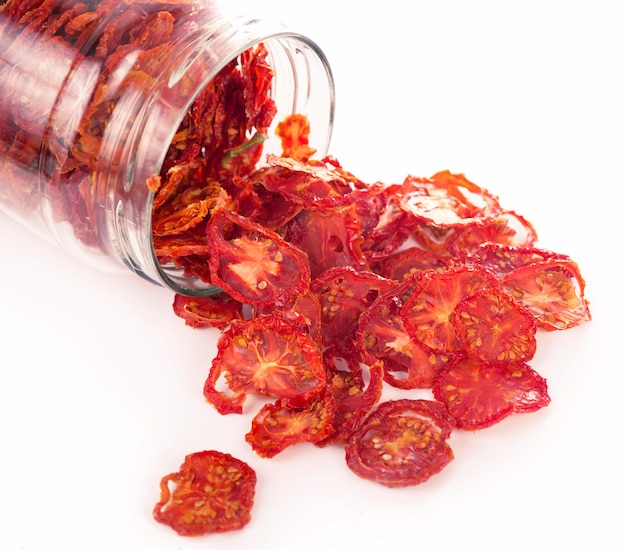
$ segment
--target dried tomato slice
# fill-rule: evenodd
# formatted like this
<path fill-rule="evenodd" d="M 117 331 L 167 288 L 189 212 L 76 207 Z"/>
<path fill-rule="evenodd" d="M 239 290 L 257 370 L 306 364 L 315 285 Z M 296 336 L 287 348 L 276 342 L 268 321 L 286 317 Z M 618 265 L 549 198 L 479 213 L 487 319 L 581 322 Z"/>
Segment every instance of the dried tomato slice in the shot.
<path fill-rule="evenodd" d="M 530 310 L 534 316 L 539 328 L 547 331 L 562 330 L 574 327 L 591 320 L 589 305 L 584 295 L 585 283 L 578 266 L 573 260 L 561 259 L 551 259 L 520 267 L 510 272 L 502 278 L 502 288 L 516 300 Z"/>
<path fill-rule="evenodd" d="M 241 529 L 251 521 L 251 512 L 254 502 L 256 482 L 256 472 L 244 462 L 228 454 L 216 451 L 201 451 L 186 456 L 178 472 L 169 474 L 163 477 L 160 484 L 161 496 L 153 510 L 153 516 L 157 521 L 170 527 L 182 536 L 197 536 Z"/>
<path fill-rule="evenodd" d="M 532 412 L 550 404 L 546 381 L 525 363 L 514 362 L 493 366 L 487 365 L 474 358 L 466 357 L 458 360 L 443 371 L 436 381 L 433 388 L 433 396 L 445 405 L 448 411 L 456 420 L 457 427 L 466 430 L 475 430 L 485 428 L 497 423 L 506 417 L 514 413 Z"/>
<path fill-rule="evenodd" d="M 528 309 L 522 306 L 498 287 L 492 287 L 478 292 L 465 298 L 456 305 L 452 319 L 454 327 L 468 355 L 488 364 L 500 364 L 508 362 L 527 362 L 533 357 L 536 350 L 536 324 L 533 316 Z"/>
<path fill-rule="evenodd" d="M 485 189 L 470 181 L 463 174 L 453 174 L 448 171 L 442 171 L 429 178 L 407 177 L 402 186 L 402 207 L 417 219 L 428 224 L 433 224 L 439 227 L 455 227 L 467 225 L 472 225 L 500 214 L 501 210 L 498 200 Z"/>
<path fill-rule="evenodd" d="M 455 457 L 447 441 L 454 426 L 454 420 L 447 412 L 444 405 L 435 401 L 403 399 L 381 403 L 350 436 L 345 445 L 347 465 L 356 475 L 389 487 L 410 486 L 420 484 L 441 471 Z"/>
<path fill-rule="evenodd" d="M 368 271 L 357 271 L 350 267 L 339 266 L 326 271 L 311 283 L 311 290 L 319 297 L 322 308 L 322 340 L 325 345 L 334 345 L 349 348 L 353 348 L 353 340 L 359 317 L 374 301 L 379 295 L 392 289 L 397 283 Z"/>
<path fill-rule="evenodd" d="M 185 296 L 178 294 L 175 295 L 173 305 L 174 313 L 179 317 L 185 320 L 185 324 L 194 328 L 209 327 L 213 327 L 221 330 L 225 328 L 234 320 L 239 320 L 243 319 L 243 305 L 224 292 L 220 292 L 216 294 L 204 296 Z"/>
<path fill-rule="evenodd" d="M 333 431 L 325 438 L 317 442 L 318 446 L 325 446 L 330 444 L 344 441 L 362 419 L 381 398 L 383 387 L 383 370 L 382 365 L 379 361 L 366 366 L 361 362 L 358 353 L 333 346 L 324 349 L 324 362 L 326 366 L 327 376 L 326 391 L 332 395 L 335 401 L 336 409 Z"/>
<path fill-rule="evenodd" d="M 449 357 L 429 350 L 415 343 L 408 334 L 401 317 L 402 299 L 397 288 L 378 298 L 359 318 L 356 336 L 356 346 L 360 351 L 364 361 L 370 364 L 380 360 L 384 368 L 384 379 L 389 385 L 403 389 L 430 388 L 436 376 L 449 361 Z"/>
<path fill-rule="evenodd" d="M 411 338 L 419 344 L 436 353 L 458 355 L 463 354 L 463 347 L 452 321 L 452 317 L 457 304 L 464 298 L 480 290 L 497 284 L 497 279 L 487 271 L 475 265 L 462 265 L 442 272 L 432 271 L 423 276 L 402 306 L 401 315 L 406 328 Z"/>
<path fill-rule="evenodd" d="M 280 139 L 283 152 L 282 156 L 291 158 L 301 162 L 307 162 L 316 151 L 309 146 L 310 125 L 307 116 L 295 113 L 288 116 L 277 125 L 276 130 L 276 134 Z"/>
<path fill-rule="evenodd" d="M 252 421 L 252 426 L 245 438 L 259 456 L 270 459 L 288 447 L 301 442 L 317 442 L 327 437 L 332 431 L 336 408 L 334 397 L 329 393 L 324 392 L 304 407 L 296 407 L 282 400 L 264 405 Z"/>
<path fill-rule="evenodd" d="M 240 413 L 247 394 L 252 393 L 289 401 L 292 406 L 304 406 L 325 387 L 325 371 L 321 352 L 306 330 L 293 324 L 281 316 L 266 314 L 241 321 L 233 322 L 218 340 L 217 351 L 204 387 L 204 396 L 221 414 Z M 218 389 L 221 375 L 225 377 L 226 391 Z"/>
<path fill-rule="evenodd" d="M 403 281 L 414 276 L 418 272 L 424 272 L 432 270 L 443 271 L 459 263 L 454 256 L 447 254 L 441 254 L 415 246 L 413 246 L 391 254 L 382 260 L 377 266 L 377 273 L 387 278 L 399 281 Z"/>
<path fill-rule="evenodd" d="M 221 287 L 237 300 L 249 304 L 262 304 L 283 305 L 309 288 L 310 270 L 306 254 L 301 250 L 285 241 L 277 234 L 235 213 L 223 210 L 214 213 L 206 227 L 210 250 L 209 267 L 214 284 Z"/>

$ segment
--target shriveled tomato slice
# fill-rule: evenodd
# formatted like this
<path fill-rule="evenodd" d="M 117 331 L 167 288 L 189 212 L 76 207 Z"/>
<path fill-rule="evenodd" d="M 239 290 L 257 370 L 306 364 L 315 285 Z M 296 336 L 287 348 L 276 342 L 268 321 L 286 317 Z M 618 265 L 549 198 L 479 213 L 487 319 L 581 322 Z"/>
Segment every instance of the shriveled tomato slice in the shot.
<path fill-rule="evenodd" d="M 440 227 L 453 227 L 474 224 L 478 221 L 494 217 L 501 212 L 501 208 L 496 197 L 492 195 L 485 189 L 470 181 L 463 174 L 453 174 L 448 171 L 442 171 L 429 178 L 407 177 L 403 183 L 401 204 L 403 208 L 417 219 L 429 224 L 433 224 Z"/>
<path fill-rule="evenodd" d="M 454 309 L 461 300 L 481 289 L 496 285 L 497 279 L 490 273 L 476 265 L 462 265 L 442 272 L 432 271 L 423 276 L 402 306 L 401 315 L 408 333 L 417 343 L 436 353 L 458 355 L 463 354 L 463 347 L 452 321 Z"/>
<path fill-rule="evenodd" d="M 495 366 L 489 366 L 474 358 L 464 357 L 452 364 L 443 371 L 434 384 L 433 391 L 434 397 L 445 405 L 448 411 L 456 420 L 457 427 L 466 430 L 475 430 L 492 426 L 511 414 L 535 411 L 550 404 L 546 381 L 525 363 L 513 362 Z"/>
<path fill-rule="evenodd" d="M 370 364 L 380 360 L 384 368 L 384 380 L 392 386 L 404 389 L 427 388 L 431 387 L 436 376 L 449 361 L 449 357 L 429 350 L 415 343 L 408 335 L 401 317 L 402 299 L 395 290 L 381 296 L 359 317 L 358 328 L 356 335 L 356 346 L 360 351 L 364 361 Z"/>
<path fill-rule="evenodd" d="M 153 515 L 156 521 L 169 526 L 182 536 L 197 536 L 241 529 L 249 523 L 255 495 L 256 473 L 248 464 L 228 454 L 216 451 L 201 451 L 186 456 L 178 472 L 169 474 L 163 477 L 160 484 L 161 496 L 153 510 Z"/>
<path fill-rule="evenodd" d="M 283 152 L 282 156 L 291 158 L 298 161 L 307 162 L 316 151 L 309 146 L 310 125 L 307 117 L 301 114 L 294 113 L 289 115 L 279 123 L 276 128 L 276 134 L 280 139 Z"/>
<path fill-rule="evenodd" d="M 513 361 L 518 362 L 526 362 L 532 358 L 536 350 L 536 324 L 533 316 L 528 309 L 522 306 L 498 287 L 492 287 L 477 292 L 463 299 L 454 309 L 453 324 L 467 354 L 483 362 L 490 364 L 500 364 Z"/>
<path fill-rule="evenodd" d="M 436 401 L 403 399 L 381 403 L 350 436 L 345 445 L 347 465 L 356 475 L 389 487 L 410 486 L 420 484 L 441 471 L 454 457 L 447 440 L 454 426 L 454 420 L 447 412 L 444 406 Z"/>
<path fill-rule="evenodd" d="M 551 259 L 515 269 L 502 278 L 502 286 L 504 290 L 520 303 L 529 308 L 536 320 L 539 328 L 547 331 L 562 330 L 577 326 L 591 320 L 589 305 L 584 295 L 585 283 L 578 266 L 573 260 Z"/>
<path fill-rule="evenodd" d="M 242 412 L 242 406 L 247 394 L 252 393 L 289 401 L 293 406 L 304 406 L 325 387 L 325 371 L 321 352 L 306 330 L 293 324 L 281 316 L 266 314 L 242 321 L 233 322 L 218 340 L 217 351 L 204 387 L 204 396 L 222 414 Z M 222 392 L 219 380 L 223 374 L 226 387 Z"/>
<path fill-rule="evenodd" d="M 326 271 L 311 283 L 311 289 L 320 299 L 322 310 L 322 340 L 325 345 L 335 345 L 349 348 L 353 347 L 354 332 L 357 327 L 359 317 L 374 301 L 381 294 L 393 288 L 397 283 L 368 271 L 357 271 L 352 268 L 339 266 Z"/>
<path fill-rule="evenodd" d="M 399 281 L 403 281 L 413 276 L 418 272 L 422 273 L 431 270 L 444 271 L 454 265 L 459 263 L 453 256 L 446 254 L 440 254 L 415 246 L 393 253 L 378 263 L 377 272 L 387 278 Z"/>
<path fill-rule="evenodd" d="M 174 298 L 173 307 L 174 313 L 185 321 L 185 324 L 194 328 L 209 327 L 224 329 L 231 321 L 243 319 L 243 305 L 224 292 L 219 292 L 215 294 L 203 296 L 184 296 L 177 293 Z"/>
<path fill-rule="evenodd" d="M 317 442 L 327 437 L 333 430 L 333 424 L 336 408 L 333 396 L 327 392 L 323 392 L 304 407 L 295 407 L 282 400 L 267 404 L 259 411 L 252 421 L 252 426 L 245 438 L 259 456 L 270 459 L 288 447 L 301 442 Z"/>
<path fill-rule="evenodd" d="M 286 242 L 277 234 L 235 213 L 223 210 L 214 213 L 206 228 L 211 253 L 209 263 L 213 283 L 222 288 L 241 303 L 282 305 L 307 290 L 310 282 L 310 269 L 306 254 L 296 247 Z"/>
<path fill-rule="evenodd" d="M 344 441 L 360 421 L 381 398 L 383 387 L 383 370 L 382 365 L 379 361 L 368 365 L 362 363 L 357 352 L 332 346 L 324 349 L 324 361 L 327 371 L 326 391 L 333 396 L 336 406 L 333 431 L 325 438 L 317 442 L 318 446 L 322 446 Z"/>

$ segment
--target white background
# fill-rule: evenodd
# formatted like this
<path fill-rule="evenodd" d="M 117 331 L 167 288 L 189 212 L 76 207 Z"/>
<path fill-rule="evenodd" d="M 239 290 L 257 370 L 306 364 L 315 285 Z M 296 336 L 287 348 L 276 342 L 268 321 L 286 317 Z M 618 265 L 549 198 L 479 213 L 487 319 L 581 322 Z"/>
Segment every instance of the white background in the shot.
<path fill-rule="evenodd" d="M 292 447 L 270 461 L 258 458 L 244 440 L 255 407 L 242 416 L 220 417 L 202 398 L 202 386 L 215 350 L 216 332 L 189 329 L 171 312 L 171 293 L 129 275 L 108 275 L 81 264 L 0 214 L 0 546 L 3 550 L 146 549 L 150 550 L 340 548 L 570 548 L 624 548 L 624 394 L 626 381 L 624 249 L 625 67 L 626 43 L 620 1 L 432 2 L 267 1 L 246 2 L 251 12 L 283 20 L 318 42 L 331 62 L 337 89 L 337 111 L 331 151 L 345 167 L 367 181 L 399 182 L 409 173 L 426 176 L 443 169 L 459 172 L 498 195 L 503 206 L 514 209 L 534 224 L 543 247 L 571 255 L 581 266 L 594 321 L 571 331 L 541 335 L 532 367 L 548 379 L 552 404 L 537 413 L 512 417 L 485 431 L 452 435 L 455 460 L 439 475 L 417 488 L 389 489 L 361 480 L 346 469 L 340 448 Z M 253 520 L 243 531 L 188 540 L 151 519 L 161 476 L 177 469 L 186 453 L 212 448 L 229 452 L 248 462 L 259 474 Z"/>

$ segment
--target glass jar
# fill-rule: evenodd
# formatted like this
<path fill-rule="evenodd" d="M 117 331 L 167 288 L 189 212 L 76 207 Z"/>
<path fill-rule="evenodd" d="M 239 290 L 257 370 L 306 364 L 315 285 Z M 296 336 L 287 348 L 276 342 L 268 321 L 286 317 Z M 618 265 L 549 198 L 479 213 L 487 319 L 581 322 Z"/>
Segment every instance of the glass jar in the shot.
<path fill-rule="evenodd" d="M 267 94 L 277 113 L 268 127 L 263 129 L 263 152 L 279 152 L 280 143 L 273 130 L 276 124 L 291 112 L 305 114 L 311 121 L 310 145 L 323 155 L 328 149 L 334 114 L 334 84 L 328 62 L 314 41 L 276 24 L 249 17 L 226 15 L 213 0 L 82 0 L 10 0 L 0 3 L 0 209 L 79 258 L 104 269 L 129 269 L 146 279 L 182 294 L 203 294 L 218 291 L 205 280 L 187 276 L 183 268 L 156 255 L 153 233 L 154 182 L 162 176 L 169 153 L 176 150 L 198 103 L 221 95 L 223 109 L 231 109 L 228 88 L 207 90 L 222 72 L 240 62 L 243 54 L 263 45 L 271 77 Z M 251 144 L 255 139 L 247 128 L 246 143 Z"/>

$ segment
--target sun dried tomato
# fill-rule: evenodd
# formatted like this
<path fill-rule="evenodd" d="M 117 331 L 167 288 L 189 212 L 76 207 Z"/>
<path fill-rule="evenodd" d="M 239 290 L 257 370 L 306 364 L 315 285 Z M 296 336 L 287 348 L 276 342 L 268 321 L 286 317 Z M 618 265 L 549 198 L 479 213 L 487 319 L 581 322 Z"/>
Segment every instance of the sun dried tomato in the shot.
<path fill-rule="evenodd" d="M 454 459 L 454 455 L 447 441 L 455 423 L 442 404 L 436 401 L 403 399 L 381 403 L 350 436 L 345 445 L 347 466 L 356 474 L 365 479 L 377 482 L 388 487 L 400 487 L 420 484 L 439 472 Z"/>
<path fill-rule="evenodd" d="M 498 287 L 491 287 L 477 292 L 463 299 L 456 305 L 452 318 L 453 325 L 466 353 L 471 356 L 487 364 L 501 364 L 509 362 L 527 362 L 533 357 L 536 349 L 535 331 L 536 325 L 534 318 L 528 309 L 522 306 Z"/>
<path fill-rule="evenodd" d="M 461 265 L 442 272 L 434 271 L 428 272 L 419 280 L 402 306 L 401 316 L 410 337 L 418 344 L 433 352 L 441 354 L 459 355 L 463 353 L 463 347 L 452 321 L 455 308 L 462 299 L 481 289 L 496 285 L 497 280 L 493 275 L 478 266 L 470 265 Z"/>
<path fill-rule="evenodd" d="M 284 120 L 279 122 L 276 128 L 276 134 L 280 139 L 283 152 L 282 156 L 287 157 L 300 162 L 306 162 L 317 152 L 309 146 L 310 125 L 307 116 L 296 113 L 287 116 Z"/>
<path fill-rule="evenodd" d="M 512 270 L 502 278 L 502 286 L 504 290 L 520 303 L 528 308 L 534 316 L 539 328 L 547 331 L 562 330 L 574 327 L 591 320 L 589 305 L 584 294 L 585 282 L 576 263 L 569 259 L 554 258 L 534 263 Z"/>
<path fill-rule="evenodd" d="M 470 357 L 465 357 L 459 359 L 444 370 L 436 381 L 433 390 L 434 397 L 445 405 L 451 416 L 455 418 L 457 427 L 466 430 L 475 430 L 485 428 L 497 423 L 513 413 L 532 412 L 548 405 L 550 401 L 545 380 L 525 363 L 513 362 L 492 366 Z"/>
<path fill-rule="evenodd" d="M 322 310 L 322 342 L 326 345 L 333 345 L 346 348 L 353 348 L 354 333 L 357 327 L 359 317 L 375 300 L 379 295 L 393 288 L 397 283 L 368 271 L 357 271 L 350 267 L 340 267 L 327 270 L 311 283 L 311 289 L 320 299 Z"/>
<path fill-rule="evenodd" d="M 241 321 L 233 321 L 217 342 L 217 354 L 214 358 L 204 388 L 204 396 L 221 414 L 240 413 L 247 394 L 251 393 L 286 400 L 293 406 L 304 406 L 317 396 L 325 384 L 325 370 L 321 351 L 306 330 L 277 315 L 266 314 Z M 221 390 L 222 375 L 226 387 Z"/>
<path fill-rule="evenodd" d="M 417 219 L 429 224 L 433 224 L 439 227 L 454 227 L 466 225 L 472 225 L 479 221 L 491 218 L 501 213 L 501 208 L 497 198 L 484 189 L 470 181 L 463 174 L 453 174 L 448 171 L 442 171 L 429 178 L 419 178 L 412 176 L 407 177 L 403 183 L 403 189 L 401 205 L 408 212 Z"/>
<path fill-rule="evenodd" d="M 292 445 L 303 442 L 319 442 L 328 436 L 334 428 L 333 421 L 337 410 L 333 396 L 327 392 L 322 393 L 305 406 L 293 406 L 283 400 L 279 400 L 274 403 L 266 404 L 256 415 L 252 421 L 252 426 L 245 438 L 259 456 L 266 458 L 270 458 Z"/>
<path fill-rule="evenodd" d="M 381 398 L 383 387 L 383 371 L 381 362 L 375 362 L 368 365 L 361 362 L 357 352 L 335 346 L 331 346 L 324 349 L 324 363 L 326 367 L 326 392 L 333 396 L 336 406 L 336 410 L 332 432 L 325 438 L 316 443 L 320 446 L 325 446 L 330 444 L 344 441 L 354 429 L 362 419 Z"/>
<path fill-rule="evenodd" d="M 449 361 L 449 356 L 429 350 L 419 345 L 409 336 L 401 316 L 403 301 L 402 293 L 406 293 L 406 285 L 380 296 L 359 318 L 356 336 L 356 346 L 365 362 L 371 364 L 381 361 L 384 369 L 384 379 L 389 385 L 403 389 L 430 388 L 436 376 Z"/>
<path fill-rule="evenodd" d="M 414 277 L 417 272 L 422 273 L 432 270 L 443 271 L 461 262 L 450 254 L 440 254 L 416 246 L 412 246 L 387 256 L 378 263 L 375 270 L 384 277 L 401 282 L 409 278 Z"/>
<path fill-rule="evenodd" d="M 211 327 L 222 330 L 228 326 L 233 320 L 243 320 L 243 305 L 234 299 L 227 293 L 221 292 L 212 295 L 200 296 L 185 296 L 178 294 L 175 295 L 173 305 L 174 313 L 179 317 L 185 320 L 185 324 L 194 328 Z"/>
<path fill-rule="evenodd" d="M 255 471 L 244 462 L 228 454 L 216 451 L 201 451 L 186 456 L 178 472 L 172 473 L 163 477 L 160 484 L 161 496 L 153 510 L 153 515 L 156 521 L 169 526 L 182 536 L 195 536 L 241 529 L 250 522 L 257 480 Z"/>
<path fill-rule="evenodd" d="M 277 234 L 233 212 L 222 210 L 213 213 L 207 227 L 207 235 L 211 252 L 209 262 L 213 283 L 227 291 L 235 298 L 243 303 L 284 305 L 308 289 L 310 278 L 310 270 L 306 255 L 303 251 L 287 242 Z"/>

